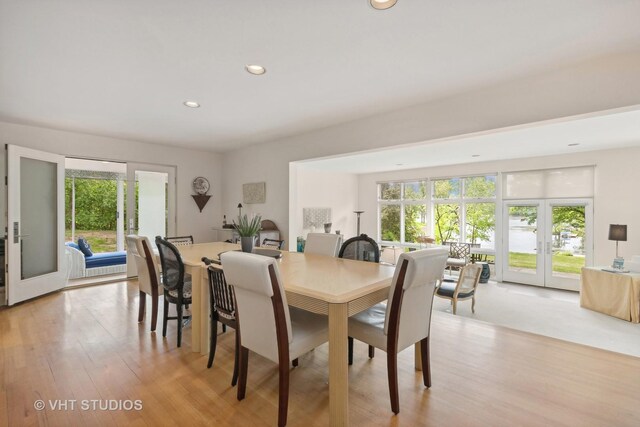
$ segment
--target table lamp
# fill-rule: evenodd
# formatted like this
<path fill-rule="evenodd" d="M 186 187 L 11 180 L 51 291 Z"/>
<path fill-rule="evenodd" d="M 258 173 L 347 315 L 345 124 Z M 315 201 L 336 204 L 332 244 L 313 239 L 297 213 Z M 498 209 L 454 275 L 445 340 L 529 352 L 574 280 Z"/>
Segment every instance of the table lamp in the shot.
<path fill-rule="evenodd" d="M 608 240 L 616 241 L 616 257 L 614 260 L 613 267 L 619 269 L 623 269 L 624 258 L 619 257 L 618 248 L 618 241 L 627 241 L 627 225 L 610 224 Z"/>
<path fill-rule="evenodd" d="M 239 210 L 239 217 L 241 217 L 242 213 L 241 214 L 243 206 L 240 202 L 237 206 L 237 207 Z"/>

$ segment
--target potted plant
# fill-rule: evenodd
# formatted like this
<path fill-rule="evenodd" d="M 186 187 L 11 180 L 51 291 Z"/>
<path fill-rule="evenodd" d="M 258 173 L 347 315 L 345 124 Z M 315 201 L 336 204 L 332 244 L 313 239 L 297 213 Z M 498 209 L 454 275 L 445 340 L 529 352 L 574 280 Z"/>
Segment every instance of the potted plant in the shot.
<path fill-rule="evenodd" d="M 257 235 L 261 228 L 261 216 L 259 215 L 253 216 L 250 220 L 245 213 L 244 215 L 238 215 L 238 221 L 233 221 L 234 227 L 240 236 L 242 251 L 251 253 L 253 249 L 255 236 Z"/>

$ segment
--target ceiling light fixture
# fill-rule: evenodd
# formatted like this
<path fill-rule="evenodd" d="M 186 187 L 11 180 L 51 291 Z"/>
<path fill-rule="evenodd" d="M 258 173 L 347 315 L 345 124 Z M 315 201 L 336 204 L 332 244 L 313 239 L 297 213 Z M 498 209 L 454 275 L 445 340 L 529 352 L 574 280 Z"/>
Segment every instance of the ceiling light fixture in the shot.
<path fill-rule="evenodd" d="M 253 64 L 250 64 L 245 66 L 246 71 L 254 75 L 262 75 L 266 73 L 266 69 L 262 66 Z"/>
<path fill-rule="evenodd" d="M 370 3 L 373 8 L 379 10 L 384 10 L 388 9 L 392 7 L 396 4 L 397 0 L 369 0 Z"/>
<path fill-rule="evenodd" d="M 198 102 L 194 101 L 185 101 L 183 104 L 188 107 L 191 108 L 199 108 L 200 106 L 200 104 Z"/>
<path fill-rule="evenodd" d="M 577 146 L 581 144 L 578 143 L 571 143 L 567 145 L 571 147 L 573 146 Z"/>
<path fill-rule="evenodd" d="M 470 157 L 480 157 L 480 155 L 478 154 L 474 154 Z"/>

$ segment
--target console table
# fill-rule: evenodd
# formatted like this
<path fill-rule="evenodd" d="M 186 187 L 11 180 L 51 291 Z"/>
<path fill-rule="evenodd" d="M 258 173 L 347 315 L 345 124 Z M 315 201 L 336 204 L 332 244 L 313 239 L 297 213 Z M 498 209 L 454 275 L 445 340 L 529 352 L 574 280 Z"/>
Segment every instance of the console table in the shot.
<path fill-rule="evenodd" d="M 583 267 L 581 275 L 580 306 L 589 309 L 603 313 L 635 323 L 640 323 L 640 273 L 614 273 L 605 271 L 597 267 Z"/>

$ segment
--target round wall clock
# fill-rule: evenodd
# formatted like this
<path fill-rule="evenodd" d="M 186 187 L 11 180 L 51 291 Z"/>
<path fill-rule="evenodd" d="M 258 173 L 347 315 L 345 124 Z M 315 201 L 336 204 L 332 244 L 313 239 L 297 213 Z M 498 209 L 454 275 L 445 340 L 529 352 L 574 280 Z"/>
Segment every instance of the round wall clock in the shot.
<path fill-rule="evenodd" d="M 209 191 L 210 187 L 209 181 L 206 178 L 202 177 L 196 177 L 193 182 L 192 185 L 194 192 L 200 195 L 204 195 L 205 194 Z"/>

